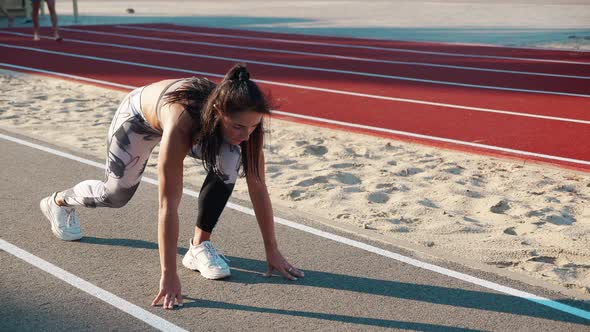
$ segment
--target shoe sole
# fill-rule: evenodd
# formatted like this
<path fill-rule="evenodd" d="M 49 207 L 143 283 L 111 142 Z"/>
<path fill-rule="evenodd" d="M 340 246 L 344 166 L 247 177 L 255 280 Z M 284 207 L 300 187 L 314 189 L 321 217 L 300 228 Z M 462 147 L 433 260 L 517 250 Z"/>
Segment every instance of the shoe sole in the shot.
<path fill-rule="evenodd" d="M 210 274 L 206 272 L 202 271 L 200 271 L 196 265 L 192 263 L 190 259 L 188 259 L 188 255 L 189 254 L 185 255 L 182 261 L 183 266 L 191 270 L 199 272 L 203 277 L 207 279 L 214 280 L 223 279 L 228 277 L 232 274 L 229 272 L 226 274 Z"/>
<path fill-rule="evenodd" d="M 74 241 L 79 240 L 83 237 L 80 233 L 80 235 L 73 235 L 65 233 L 60 232 L 55 228 L 53 220 L 49 211 L 50 211 L 49 202 L 46 200 L 51 199 L 51 195 L 50 197 L 45 198 L 40 201 L 40 208 L 45 217 L 49 220 L 53 234 L 58 238 L 65 241 Z"/>

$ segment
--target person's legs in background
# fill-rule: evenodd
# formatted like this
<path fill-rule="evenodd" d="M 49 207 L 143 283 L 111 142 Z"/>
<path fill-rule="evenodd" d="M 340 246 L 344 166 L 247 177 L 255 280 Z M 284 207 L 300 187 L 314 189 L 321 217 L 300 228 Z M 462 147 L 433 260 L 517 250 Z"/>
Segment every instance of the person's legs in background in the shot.
<path fill-rule="evenodd" d="M 33 37 L 35 41 L 39 41 L 40 40 L 39 27 L 39 11 L 41 3 L 41 0 L 31 0 L 32 4 L 32 13 L 31 13 L 33 25 Z"/>
<path fill-rule="evenodd" d="M 52 34 L 55 40 L 57 41 L 61 41 L 63 39 L 62 38 L 59 33 L 58 26 L 58 19 L 56 10 L 55 5 L 55 0 L 45 0 L 48 6 L 48 7 L 50 14 L 52 26 Z"/>
<path fill-rule="evenodd" d="M 63 40 L 59 33 L 58 24 L 58 18 L 57 13 L 55 7 L 55 0 L 45 0 L 47 4 L 50 13 L 52 28 L 52 33 L 53 37 L 57 42 Z M 33 37 L 35 41 L 40 40 L 39 25 L 39 13 L 41 5 L 42 5 L 41 0 L 32 0 L 32 13 L 31 13 L 33 25 Z"/>
<path fill-rule="evenodd" d="M 5 7 L 5 0 L 0 0 L 0 12 L 7 17 L 7 25 L 8 27 L 12 27 L 14 22 L 14 17 L 8 13 L 8 12 Z"/>

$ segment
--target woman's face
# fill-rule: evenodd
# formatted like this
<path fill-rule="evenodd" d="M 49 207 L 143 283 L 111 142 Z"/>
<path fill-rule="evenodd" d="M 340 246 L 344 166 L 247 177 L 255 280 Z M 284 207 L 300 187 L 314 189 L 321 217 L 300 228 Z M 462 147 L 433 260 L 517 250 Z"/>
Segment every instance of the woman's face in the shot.
<path fill-rule="evenodd" d="M 238 145 L 248 139 L 250 135 L 260 123 L 262 120 L 263 114 L 251 111 L 236 112 L 230 116 L 226 115 L 221 115 L 221 126 L 222 134 L 226 142 L 233 145 Z"/>

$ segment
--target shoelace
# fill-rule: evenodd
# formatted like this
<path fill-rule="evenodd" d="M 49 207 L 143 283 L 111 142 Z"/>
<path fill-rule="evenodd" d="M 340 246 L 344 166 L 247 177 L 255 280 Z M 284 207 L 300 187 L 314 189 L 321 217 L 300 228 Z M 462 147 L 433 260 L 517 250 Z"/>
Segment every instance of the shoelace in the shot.
<path fill-rule="evenodd" d="M 216 248 L 213 247 L 211 243 L 206 243 L 205 246 L 207 254 L 207 255 L 215 264 L 216 265 L 222 265 L 219 263 L 222 263 L 224 259 L 225 261 L 229 262 L 231 261 L 222 254 L 223 253 L 218 252 Z"/>
<path fill-rule="evenodd" d="M 76 217 L 74 209 L 66 209 L 65 211 L 67 216 L 66 217 L 66 223 L 67 227 L 74 227 L 79 225 L 79 223 Z"/>

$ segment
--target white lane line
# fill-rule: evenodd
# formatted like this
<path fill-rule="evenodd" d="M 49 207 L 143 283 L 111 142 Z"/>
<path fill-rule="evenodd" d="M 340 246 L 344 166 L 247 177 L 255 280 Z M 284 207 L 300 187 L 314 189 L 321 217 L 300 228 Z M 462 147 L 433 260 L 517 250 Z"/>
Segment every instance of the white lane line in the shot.
<path fill-rule="evenodd" d="M 344 127 L 360 129 L 397 135 L 439 142 L 449 143 L 500 152 L 509 153 L 521 156 L 525 156 L 565 162 L 581 165 L 590 165 L 590 161 L 536 153 L 522 150 L 511 149 L 488 145 L 452 139 L 413 133 L 409 132 L 357 124 L 322 118 L 292 113 L 275 110 L 272 110 L 274 114 L 307 120 L 322 123 L 336 125 Z M 46 73 L 47 74 L 75 79 L 75 80 L 86 81 L 94 83 L 98 82 L 104 85 L 110 85 L 118 87 L 125 87 L 131 90 L 138 87 L 127 85 L 123 85 L 106 81 L 95 80 L 83 77 L 33 68 L 14 65 L 4 63 L 0 63 L 0 67 L 4 67 L 21 70 Z M 569 121 L 588 124 L 588 121 L 575 120 L 577 121 Z"/>
<path fill-rule="evenodd" d="M 182 56 L 211 59 L 232 62 L 241 62 L 293 69 L 323 72 L 328 72 L 349 75 L 362 76 L 396 80 L 416 82 L 438 85 L 446 85 L 471 88 L 517 92 L 566 96 L 588 98 L 590 98 L 590 94 L 582 94 L 543 90 L 522 89 L 497 86 L 470 84 L 446 81 L 422 79 L 399 76 L 370 73 L 311 67 L 282 64 L 252 60 L 237 58 L 214 56 L 186 52 L 170 51 L 160 49 L 140 47 L 109 43 L 95 42 L 76 39 L 68 39 L 68 42 L 74 42 L 84 44 L 136 50 L 147 52 L 177 55 Z M 7 44 L 0 44 L 0 46 L 22 49 L 34 50 L 40 52 L 45 52 L 52 53 L 52 51 L 43 50 L 29 47 L 14 46 Z M 26 34 L 14 32 L 4 32 L 0 31 L 0 33 L 27 36 Z M 75 53 L 66 53 L 73 57 Z M 52 39 L 49 37 L 43 37 L 41 38 Z"/>
<path fill-rule="evenodd" d="M 302 85 L 292 84 L 258 79 L 254 81 L 271 85 L 282 86 L 291 88 L 308 90 L 374 99 L 433 106 L 458 109 L 472 111 L 501 114 L 515 116 L 535 118 L 548 120 L 568 122 L 584 124 L 590 124 L 590 120 L 584 120 L 525 113 L 507 111 L 485 108 L 474 107 L 452 104 L 431 102 L 419 100 L 384 96 L 360 93 Z M 186 73 L 194 75 L 201 75 L 221 78 L 225 75 L 221 74 L 190 70 L 173 67 L 151 65 L 147 64 L 100 57 L 88 56 L 26 47 L 9 45 L 0 43 L 0 47 L 5 47 L 66 56 L 104 62 L 108 62 L 140 67 Z M 19 66 L 13 65 L 14 68 L 25 68 Z M 6 66 L 10 66 L 10 64 L 2 63 Z"/>
<path fill-rule="evenodd" d="M 83 77 L 59 72 L 51 71 L 35 68 L 16 65 L 5 63 L 0 63 L 0 67 L 4 67 L 18 70 L 29 71 L 57 76 L 61 77 L 68 78 L 75 80 L 82 81 L 104 85 L 111 86 L 128 89 L 132 90 L 137 88 L 133 86 L 106 81 Z"/>
<path fill-rule="evenodd" d="M 557 60 L 538 58 L 499 56 L 492 56 L 472 54 L 442 52 L 424 51 L 409 49 L 370 46 L 321 42 L 316 42 L 301 40 L 283 39 L 263 37 L 244 36 L 236 35 L 213 33 L 206 33 L 173 29 L 152 28 L 133 26 L 115 25 L 116 28 L 136 30 L 171 32 L 180 34 L 195 35 L 236 39 L 268 41 L 282 43 L 309 45 L 324 46 L 339 48 L 344 48 L 363 49 L 384 51 L 434 55 L 457 57 L 482 58 L 489 59 L 499 59 L 525 61 L 569 64 L 580 65 L 590 65 L 590 62 L 579 61 Z M 371 40 L 376 42 L 388 40 Z M 579 50 L 578 53 L 585 53 Z M 187 26 L 177 25 L 181 27 Z"/>
<path fill-rule="evenodd" d="M 411 258 L 358 241 L 350 239 L 327 232 L 293 222 L 283 218 L 275 217 L 274 221 L 279 224 L 337 242 L 342 243 L 363 250 L 399 261 L 422 269 L 440 274 L 489 289 L 537 303 L 541 305 L 585 319 L 590 320 L 590 312 L 571 306 L 526 292 L 492 282 L 466 274 L 462 273 L 424 262 Z M 0 138 L 12 142 L 33 148 L 82 163 L 104 169 L 104 165 L 90 160 L 21 139 L 0 133 Z M 251 216 L 256 216 L 252 209 L 234 203 L 228 203 L 227 207 Z M 198 193 L 191 190 L 183 189 L 183 193 L 193 197 L 198 198 Z M 141 180 L 157 186 L 158 181 L 144 176 Z"/>
<path fill-rule="evenodd" d="M 556 156 L 536 153 L 527 151 L 511 149 L 488 145 L 451 139 L 413 133 L 363 125 L 356 124 L 332 120 L 297 114 L 296 114 L 273 110 L 272 113 L 275 114 L 319 122 L 341 126 L 391 134 L 440 142 L 449 143 L 494 151 L 514 154 L 518 155 L 572 163 L 582 165 L 590 165 L 590 161 Z"/>
<path fill-rule="evenodd" d="M 39 269 L 44 271 L 65 282 L 95 297 L 132 316 L 161 331 L 188 331 L 123 299 L 101 288 L 42 259 L 0 238 L 0 249 L 5 251 Z"/>
<path fill-rule="evenodd" d="M 553 77 L 564 78 L 581 79 L 590 80 L 590 76 L 583 76 L 524 71 L 519 71 L 487 68 L 439 64 L 422 62 L 398 61 L 347 56 L 325 53 L 308 52 L 287 50 L 255 47 L 242 46 L 208 42 L 204 42 L 166 38 L 150 37 L 126 34 L 68 28 L 60 28 L 61 30 L 68 31 L 106 36 L 114 36 L 124 38 L 184 44 L 210 46 L 215 47 L 236 49 L 266 52 L 284 54 L 290 54 L 321 57 L 375 63 L 396 64 L 416 66 L 456 69 L 474 71 L 491 72 L 524 75 Z"/>

